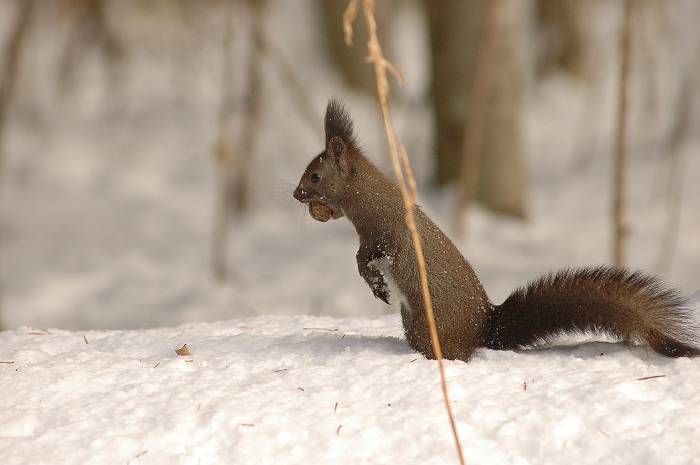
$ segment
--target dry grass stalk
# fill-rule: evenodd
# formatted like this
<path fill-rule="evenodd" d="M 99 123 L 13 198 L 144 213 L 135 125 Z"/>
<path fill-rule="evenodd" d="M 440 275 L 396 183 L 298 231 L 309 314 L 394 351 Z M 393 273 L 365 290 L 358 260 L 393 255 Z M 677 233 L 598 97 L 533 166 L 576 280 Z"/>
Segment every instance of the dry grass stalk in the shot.
<path fill-rule="evenodd" d="M 362 0 L 362 6 L 367 25 L 369 39 L 367 45 L 369 53 L 368 60 L 374 67 L 378 96 L 389 146 L 392 164 L 395 176 L 399 184 L 406 212 L 405 221 L 411 235 L 419 267 L 420 280 L 426 315 L 429 326 L 433 351 L 438 362 L 442 392 L 460 463 L 464 465 L 465 461 L 450 402 L 440 344 L 437 331 L 429 289 L 425 259 L 419 233 L 416 225 L 414 211 L 417 199 L 417 191 L 416 184 L 405 149 L 400 143 L 396 135 L 390 115 L 388 99 L 390 88 L 386 71 L 394 74 L 401 84 L 404 79 L 397 68 L 384 57 L 377 35 L 377 25 L 374 15 L 374 0 Z M 356 18 L 359 0 L 350 0 L 343 17 L 343 26 L 347 46 L 352 44 L 353 23 Z"/>
<path fill-rule="evenodd" d="M 618 267 L 624 266 L 624 247 L 626 232 L 624 217 L 625 170 L 627 155 L 627 143 L 626 138 L 628 122 L 629 79 L 631 59 L 631 52 L 634 22 L 634 0 L 625 0 L 624 7 L 624 21 L 621 44 L 621 64 L 619 85 L 618 122 L 616 137 L 616 151 L 614 161 L 613 186 L 613 264 Z"/>

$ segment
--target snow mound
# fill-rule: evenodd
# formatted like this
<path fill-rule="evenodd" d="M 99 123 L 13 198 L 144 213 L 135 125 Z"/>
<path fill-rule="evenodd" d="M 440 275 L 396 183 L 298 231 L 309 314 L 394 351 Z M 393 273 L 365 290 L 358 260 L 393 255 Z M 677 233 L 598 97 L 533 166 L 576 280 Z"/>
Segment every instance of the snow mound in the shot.
<path fill-rule="evenodd" d="M 398 315 L 372 319 L 343 319 L 308 317 L 264 317 L 145 330 L 76 332 L 22 328 L 0 334 L 0 375 L 4 389 L 0 411 L 0 460 L 4 465 L 72 463 L 97 464 L 147 464 L 400 463 L 445 464 L 457 462 L 442 402 L 436 364 L 413 352 L 402 339 Z M 700 422 L 696 407 L 700 402 L 700 360 L 663 358 L 641 347 L 629 348 L 619 344 L 592 343 L 519 352 L 479 351 L 470 363 L 446 361 L 452 401 L 469 464 L 579 463 L 584 464 L 654 463 L 675 464 L 698 463 Z M 177 356 L 174 350 L 187 343 L 191 356 Z"/>

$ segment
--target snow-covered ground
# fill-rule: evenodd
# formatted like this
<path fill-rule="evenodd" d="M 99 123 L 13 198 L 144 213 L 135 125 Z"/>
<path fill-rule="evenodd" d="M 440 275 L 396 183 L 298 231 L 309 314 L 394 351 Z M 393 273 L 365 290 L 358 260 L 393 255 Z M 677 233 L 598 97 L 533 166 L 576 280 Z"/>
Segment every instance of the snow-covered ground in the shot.
<path fill-rule="evenodd" d="M 212 159 L 220 85 L 221 14 L 200 9 L 193 18 L 165 21 L 144 10 L 117 25 L 129 49 L 120 79 L 108 80 L 94 55 L 77 72 L 77 86 L 67 92 L 52 81 L 66 30 L 54 24 L 51 6 L 41 9 L 37 23 L 46 27 L 33 36 L 7 138 L 0 197 L 0 278 L 2 297 L 0 348 L 0 395 L 0 464 L 52 463 L 454 463 L 455 457 L 437 383 L 436 365 L 411 351 L 401 339 L 399 317 L 387 314 L 358 277 L 354 257 L 358 239 L 346 220 L 317 224 L 290 195 L 306 163 L 320 150 L 321 113 L 329 96 L 341 97 L 355 117 L 361 143 L 380 166 L 387 167 L 382 127 L 373 98 L 346 90 L 319 49 L 320 33 L 309 1 L 278 0 L 269 11 L 268 30 L 302 78 L 318 111 L 318 133 L 305 126 L 269 61 L 265 64 L 263 125 L 253 156 L 253 212 L 232 230 L 230 262 L 236 278 L 229 284 L 211 282 L 209 256 L 215 181 Z M 669 360 L 644 350 L 597 342 L 542 351 L 505 352 L 479 351 L 471 362 L 447 362 L 452 398 L 469 463 L 698 463 L 700 380 L 699 360 Z M 558 75 L 529 86 L 526 95 L 523 137 L 531 181 L 530 220 L 518 223 L 474 208 L 469 217 L 468 239 L 457 244 L 473 264 L 493 300 L 499 302 L 515 287 L 549 269 L 609 261 L 610 147 L 615 106 L 616 16 L 605 11 L 599 22 L 598 79 L 590 86 Z M 697 104 L 675 168 L 662 142 L 673 120 L 679 77 L 698 53 L 697 40 L 682 35 L 696 30 L 693 15 L 680 8 L 666 11 L 669 28 L 660 36 L 640 22 L 656 53 L 642 43 L 639 62 L 656 65 L 639 71 L 632 105 L 634 142 L 628 174 L 629 265 L 659 274 L 690 296 L 700 290 L 700 127 Z M 422 204 L 450 232 L 450 195 L 429 191 L 430 110 L 418 103 L 427 83 L 420 18 L 408 7 L 398 14 L 398 62 L 410 83 L 392 107 L 398 130 L 420 175 Z M 676 243 L 667 231 L 674 214 L 672 195 L 681 192 Z M 245 17 L 239 16 L 236 43 L 245 49 Z M 179 357 L 173 351 L 186 342 L 193 356 Z M 139 2 L 111 2 L 117 13 Z"/>
<path fill-rule="evenodd" d="M 268 316 L 217 323 L 193 323 L 174 328 L 122 331 L 44 331 L 25 328 L 0 333 L 0 377 L 3 381 L 3 394 L 0 398 L 0 455 L 3 465 L 38 464 L 291 464 L 330 463 L 336 464 L 457 463 L 439 387 L 436 364 L 413 352 L 400 338 L 399 320 L 395 315 L 372 319 Z M 700 400 L 698 360 L 664 358 L 641 347 L 628 348 L 618 344 L 590 343 L 579 346 L 520 352 L 478 351 L 471 362 L 445 362 L 454 409 L 468 464 L 700 464 L 697 439 L 700 435 L 700 418 L 696 408 Z M 191 356 L 177 356 L 174 350 L 187 343 Z"/>

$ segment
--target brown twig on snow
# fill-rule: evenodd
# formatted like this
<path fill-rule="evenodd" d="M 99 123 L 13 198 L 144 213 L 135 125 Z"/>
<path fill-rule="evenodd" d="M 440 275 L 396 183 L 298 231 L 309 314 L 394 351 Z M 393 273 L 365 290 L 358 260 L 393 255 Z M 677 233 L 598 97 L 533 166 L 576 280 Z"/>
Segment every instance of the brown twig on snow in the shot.
<path fill-rule="evenodd" d="M 624 217 L 625 170 L 627 155 L 627 140 L 629 88 L 629 80 L 634 22 L 635 0 L 625 0 L 624 7 L 624 22 L 621 41 L 621 63 L 618 94 L 618 123 L 616 135 L 616 148 L 614 162 L 613 185 L 613 207 L 612 211 L 613 229 L 613 265 L 619 267 L 624 265 L 624 247 L 626 232 Z"/>
<path fill-rule="evenodd" d="M 398 69 L 384 57 L 377 35 L 377 25 L 374 13 L 374 0 L 361 0 L 369 37 L 367 45 L 369 55 L 368 59 L 374 68 L 378 96 L 389 146 L 393 169 L 400 188 L 405 210 L 405 222 L 410 232 L 419 268 L 420 280 L 426 316 L 430 332 L 433 351 L 438 362 L 443 397 L 460 463 L 464 465 L 465 461 L 454 417 L 451 408 L 441 349 L 436 326 L 430 294 L 424 254 L 414 215 L 417 199 L 417 191 L 416 184 L 405 149 L 398 139 L 390 115 L 388 98 L 390 89 L 387 72 L 393 74 L 401 83 L 404 79 Z M 343 16 L 343 26 L 346 44 L 352 45 L 353 22 L 357 14 L 358 0 L 350 0 Z"/>
<path fill-rule="evenodd" d="M 660 378 L 666 377 L 668 375 L 663 374 L 661 375 L 656 375 L 639 378 L 637 380 L 641 381 L 642 380 L 646 380 Z"/>
<path fill-rule="evenodd" d="M 341 424 L 337 427 L 336 431 L 336 435 L 339 436 L 340 431 L 342 427 L 342 424 Z"/>
<path fill-rule="evenodd" d="M 0 361 L 0 364 L 13 364 L 16 362 L 12 361 Z"/>
<path fill-rule="evenodd" d="M 31 331 L 26 334 L 31 335 L 40 335 L 44 336 L 47 335 L 51 335 L 51 333 L 49 331 L 45 330 L 34 330 L 36 331 Z"/>

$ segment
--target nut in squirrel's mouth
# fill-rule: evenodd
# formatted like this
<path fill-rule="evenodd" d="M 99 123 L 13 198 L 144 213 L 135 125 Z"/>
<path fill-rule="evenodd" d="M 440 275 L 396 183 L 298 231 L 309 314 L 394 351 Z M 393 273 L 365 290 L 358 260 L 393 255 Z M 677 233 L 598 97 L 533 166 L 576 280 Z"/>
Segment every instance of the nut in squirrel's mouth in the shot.
<path fill-rule="evenodd" d="M 343 215 L 339 212 L 336 212 L 333 208 L 317 200 L 312 200 L 308 202 L 309 214 L 316 220 L 322 222 L 326 222 L 332 219 L 336 219 L 341 217 Z"/>
<path fill-rule="evenodd" d="M 300 186 L 295 189 L 293 196 L 294 198 L 302 203 L 308 204 L 309 212 L 313 219 L 322 222 L 326 222 L 332 219 L 336 219 L 344 216 L 342 210 L 342 209 L 329 205 L 320 200 L 318 194 L 305 190 Z"/>

